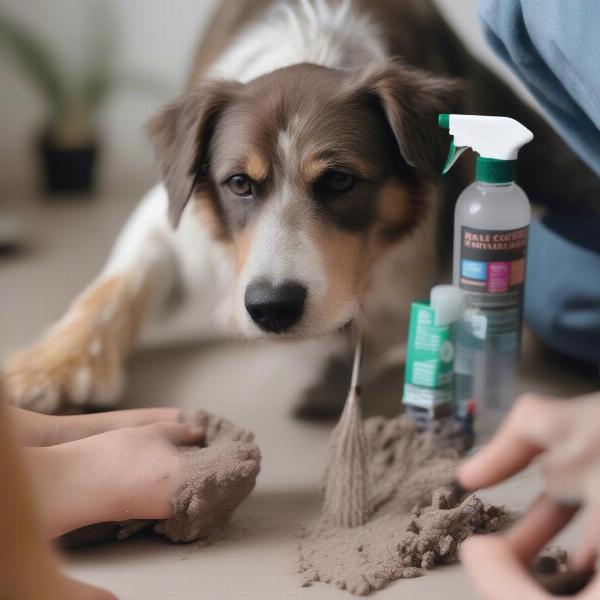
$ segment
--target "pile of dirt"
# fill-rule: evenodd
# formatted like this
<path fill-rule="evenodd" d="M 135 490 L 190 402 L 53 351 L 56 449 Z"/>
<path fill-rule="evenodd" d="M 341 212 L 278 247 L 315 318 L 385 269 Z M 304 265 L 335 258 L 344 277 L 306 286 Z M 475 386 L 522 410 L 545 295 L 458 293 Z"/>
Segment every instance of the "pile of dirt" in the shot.
<path fill-rule="evenodd" d="M 451 485 L 461 453 L 462 440 L 450 422 L 433 431 L 421 432 L 410 418 L 401 416 L 393 419 L 371 418 L 361 424 L 364 428 L 366 469 L 363 476 L 368 479 L 369 501 L 356 502 L 353 506 L 364 506 L 369 512 L 368 519 L 364 524 L 354 527 L 342 527 L 326 503 L 319 521 L 306 532 L 299 546 L 297 569 L 305 586 L 318 581 L 331 584 L 358 595 L 364 595 L 382 588 L 394 579 L 418 577 L 439 564 L 453 563 L 457 560 L 459 543 L 474 533 L 498 531 L 505 523 L 507 515 L 504 507 L 486 505 L 474 495 L 463 494 Z M 334 445 L 340 434 L 339 428 L 333 437 L 324 486 L 326 490 L 335 485 L 347 485 L 346 481 L 331 481 L 348 477 L 348 469 L 344 468 L 344 461 L 357 462 L 357 457 L 342 453 Z M 363 486 L 354 484 L 351 488 L 362 494 Z"/>

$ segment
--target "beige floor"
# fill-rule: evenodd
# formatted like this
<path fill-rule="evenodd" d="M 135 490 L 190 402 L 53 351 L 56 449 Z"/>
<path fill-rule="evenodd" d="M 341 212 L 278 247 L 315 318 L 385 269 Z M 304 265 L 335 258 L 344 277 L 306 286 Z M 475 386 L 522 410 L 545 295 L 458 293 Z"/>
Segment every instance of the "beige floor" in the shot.
<path fill-rule="evenodd" d="M 348 594 L 321 584 L 302 589 L 294 572 L 294 552 L 299 524 L 309 522 L 319 508 L 317 489 L 330 425 L 302 423 L 289 416 L 302 381 L 301 367 L 292 370 L 286 347 L 249 349 L 243 345 L 223 344 L 141 352 L 132 360 L 126 406 L 171 405 L 205 408 L 225 414 L 255 431 L 264 457 L 262 471 L 256 491 L 237 513 L 227 539 L 211 546 L 175 546 L 150 537 L 80 549 L 67 555 L 68 568 L 75 576 L 111 589 L 123 600 L 182 600 L 204 598 L 211 600 L 345 598 Z M 28 253 L 0 262 L 0 357 L 32 340 L 43 327 L 59 316 L 69 300 L 97 271 L 123 218 L 132 205 L 133 199 L 112 197 L 87 204 L 39 204 L 29 211 L 33 244 Z M 397 582 L 376 596 L 382 600 L 386 598 L 464 600 L 474 597 L 459 566 L 438 569 L 424 578 Z M 568 371 L 556 358 L 531 350 L 524 387 L 562 394 L 578 394 L 593 389 L 595 384 Z M 487 497 L 521 511 L 536 492 L 535 474 L 530 472 L 488 493 Z M 575 534 L 571 529 L 564 538 L 567 547 L 573 543 Z"/>

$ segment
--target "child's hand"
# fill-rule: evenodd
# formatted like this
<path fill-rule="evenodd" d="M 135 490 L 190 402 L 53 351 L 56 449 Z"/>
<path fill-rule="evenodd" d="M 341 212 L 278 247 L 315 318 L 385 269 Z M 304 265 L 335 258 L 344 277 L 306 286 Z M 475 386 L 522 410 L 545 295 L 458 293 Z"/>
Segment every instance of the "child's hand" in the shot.
<path fill-rule="evenodd" d="M 581 505 L 589 511 L 585 536 L 579 551 L 570 562 L 574 569 L 582 571 L 592 568 L 600 546 L 600 394 L 563 401 L 529 394 L 520 398 L 503 425 L 491 442 L 459 468 L 458 481 L 465 489 L 473 490 L 498 483 L 526 467 L 534 457 L 541 454 L 541 471 L 544 481 L 543 493 L 534 503 L 526 515 L 504 536 L 486 539 L 476 538 L 463 543 L 462 558 L 479 591 L 487 599 L 504 598 L 513 591 L 513 597 L 542 598 L 550 597 L 537 587 L 527 573 L 526 566 L 551 538 L 565 526 Z M 583 597 L 600 597 L 600 581 L 596 580 L 587 589 Z M 504 585 L 498 586 L 500 569 L 504 571 L 502 579 Z"/>

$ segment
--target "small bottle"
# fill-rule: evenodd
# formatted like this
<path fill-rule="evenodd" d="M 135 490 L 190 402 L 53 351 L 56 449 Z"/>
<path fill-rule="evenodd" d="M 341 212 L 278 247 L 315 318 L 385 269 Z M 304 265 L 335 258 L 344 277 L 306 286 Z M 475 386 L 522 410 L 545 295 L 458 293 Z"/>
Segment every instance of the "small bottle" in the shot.
<path fill-rule="evenodd" d="M 453 284 L 467 292 L 469 305 L 477 314 L 481 324 L 485 320 L 485 339 L 473 356 L 478 358 L 473 365 L 473 401 L 481 410 L 503 414 L 514 400 L 520 352 L 525 274 L 525 262 L 531 211 L 528 197 L 515 182 L 518 150 L 533 139 L 533 133 L 512 118 L 472 115 L 440 114 L 439 125 L 448 129 L 453 138 L 443 173 L 447 172 L 464 150 L 470 147 L 477 153 L 475 181 L 462 192 L 456 204 L 454 227 Z"/>
<path fill-rule="evenodd" d="M 411 306 L 403 401 L 407 412 L 419 425 L 422 429 L 428 429 L 432 421 L 446 417 L 452 419 L 455 413 L 454 388 L 455 324 L 461 318 L 464 308 L 464 292 L 452 285 L 438 285 L 431 289 L 429 301 L 414 302 Z"/>

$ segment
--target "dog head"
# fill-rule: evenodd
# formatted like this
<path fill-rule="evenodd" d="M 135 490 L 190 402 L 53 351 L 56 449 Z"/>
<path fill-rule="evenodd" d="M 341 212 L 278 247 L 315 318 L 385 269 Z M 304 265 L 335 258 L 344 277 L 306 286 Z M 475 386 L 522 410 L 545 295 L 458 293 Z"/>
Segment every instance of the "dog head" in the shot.
<path fill-rule="evenodd" d="M 391 62 L 358 74 L 307 64 L 284 68 L 244 84 L 225 81 L 208 82 L 172 103 L 151 121 L 150 128 L 168 192 L 171 222 L 175 227 L 190 197 L 194 200 L 218 240 L 230 245 L 235 255 L 236 277 L 233 315 L 242 332 L 249 336 L 316 337 L 339 329 L 359 315 L 360 298 L 368 287 L 373 263 L 390 247 L 416 228 L 429 207 L 425 192 L 439 170 L 443 156 L 443 139 L 436 126 L 436 113 L 451 111 L 457 105 L 459 92 L 455 81 L 435 78 L 397 63 Z"/>

